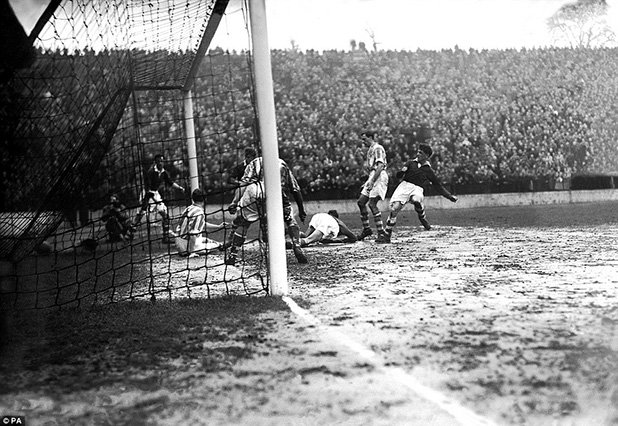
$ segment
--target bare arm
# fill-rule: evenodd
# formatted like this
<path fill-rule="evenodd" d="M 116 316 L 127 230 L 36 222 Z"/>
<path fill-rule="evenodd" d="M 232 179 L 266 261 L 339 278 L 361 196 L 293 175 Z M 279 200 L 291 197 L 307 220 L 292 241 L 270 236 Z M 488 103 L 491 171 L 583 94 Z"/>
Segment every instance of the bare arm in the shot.
<path fill-rule="evenodd" d="M 205 222 L 205 230 L 208 231 L 217 231 L 225 228 L 226 225 L 225 222 L 219 223 L 221 224 L 214 224 L 209 222 Z"/>

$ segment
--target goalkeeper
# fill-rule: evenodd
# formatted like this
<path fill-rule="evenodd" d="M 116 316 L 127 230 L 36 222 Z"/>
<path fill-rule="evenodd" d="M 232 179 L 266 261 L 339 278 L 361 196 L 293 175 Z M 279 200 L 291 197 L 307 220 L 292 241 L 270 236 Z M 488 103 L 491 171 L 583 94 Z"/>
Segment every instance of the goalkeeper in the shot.
<path fill-rule="evenodd" d="M 306 234 L 301 234 L 300 244 L 304 247 L 313 243 L 320 242 L 324 244 L 341 243 L 352 243 L 358 241 L 356 236 L 339 217 L 337 210 L 331 210 L 326 213 L 316 213 L 311 219 Z"/>

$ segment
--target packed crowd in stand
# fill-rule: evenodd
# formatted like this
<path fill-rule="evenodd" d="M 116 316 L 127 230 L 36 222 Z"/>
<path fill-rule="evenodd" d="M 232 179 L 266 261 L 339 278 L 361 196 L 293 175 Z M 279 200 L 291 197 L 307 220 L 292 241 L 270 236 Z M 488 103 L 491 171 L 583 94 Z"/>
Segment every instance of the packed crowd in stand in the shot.
<path fill-rule="evenodd" d="M 294 165 L 298 178 L 309 183 L 309 188 L 340 187 L 356 184 L 363 176 L 355 155 L 360 129 L 369 128 L 376 129 L 389 157 L 389 167 L 395 170 L 411 155 L 410 142 L 417 143 L 431 135 L 436 165 L 445 181 L 455 184 L 509 180 L 526 176 L 565 179 L 576 173 L 611 173 L 617 170 L 616 138 L 618 134 L 614 118 L 618 112 L 618 79 L 612 71 L 618 59 L 618 49 L 581 50 L 565 49 L 466 51 L 457 49 L 443 51 L 381 52 L 358 55 L 347 52 L 275 52 L 273 59 L 277 112 L 282 157 Z"/>
<path fill-rule="evenodd" d="M 470 183 L 504 182 L 525 178 L 547 178 L 558 182 L 580 173 L 615 173 L 618 169 L 618 152 L 615 148 L 618 131 L 615 119 L 618 113 L 618 78 L 613 71 L 618 60 L 618 49 L 578 49 L 552 48 L 521 50 L 461 50 L 456 48 L 442 51 L 324 51 L 274 50 L 272 57 L 276 112 L 281 157 L 289 163 L 306 193 L 324 190 L 345 190 L 358 187 L 364 177 L 359 155 L 359 133 L 364 129 L 375 129 L 388 154 L 389 169 L 395 170 L 413 154 L 411 149 L 429 137 L 436 153 L 433 160 L 444 181 L 454 186 Z M 206 186 L 212 188 L 226 181 L 225 173 L 237 159 L 238 149 L 253 142 L 249 126 L 235 127 L 239 131 L 219 133 L 207 123 L 201 130 L 205 141 L 213 134 L 218 134 L 217 145 L 210 144 L 209 153 L 203 157 L 203 170 L 218 170 L 207 178 Z M 249 95 L 235 100 L 237 111 L 251 112 Z M 228 120 L 238 120 L 238 116 L 221 114 L 219 128 L 232 128 Z M 219 111 L 230 111 L 232 106 L 219 105 Z M 240 86 L 247 81 L 237 76 Z M 222 153 L 221 160 L 211 154 Z"/>
<path fill-rule="evenodd" d="M 463 50 L 455 48 L 441 51 L 318 51 L 273 50 L 272 55 L 274 91 L 280 155 L 291 167 L 306 195 L 331 192 L 355 197 L 364 178 L 359 141 L 361 131 L 372 128 L 387 152 L 389 173 L 393 174 L 414 152 L 417 145 L 429 139 L 434 151 L 432 162 L 444 183 L 452 189 L 468 184 L 502 183 L 526 179 L 546 179 L 558 183 L 577 174 L 615 174 L 618 170 L 618 152 L 615 148 L 618 135 L 618 77 L 614 71 L 618 56 L 617 48 L 584 49 L 554 48 L 514 50 Z M 248 54 L 216 50 L 202 63 L 193 87 L 199 164 L 203 187 L 207 193 L 221 191 L 229 186 L 229 172 L 241 159 L 244 146 L 258 146 L 250 62 Z M 143 160 L 147 162 L 156 152 L 163 152 L 178 177 L 188 176 L 188 162 L 183 137 L 182 97 L 168 92 L 140 93 L 139 107 L 141 143 L 145 150 Z"/>

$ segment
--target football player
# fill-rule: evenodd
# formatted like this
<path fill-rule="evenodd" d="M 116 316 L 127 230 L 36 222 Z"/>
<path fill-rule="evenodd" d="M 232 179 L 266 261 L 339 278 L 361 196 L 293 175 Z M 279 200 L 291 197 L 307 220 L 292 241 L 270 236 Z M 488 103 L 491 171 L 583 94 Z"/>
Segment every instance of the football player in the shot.
<path fill-rule="evenodd" d="M 161 153 L 154 156 L 154 162 L 147 172 L 145 178 L 145 194 L 143 198 L 140 210 L 136 216 L 132 226 L 135 227 L 139 224 L 143 216 L 149 209 L 157 211 L 162 219 L 163 243 L 170 244 L 174 242 L 171 237 L 170 232 L 170 220 L 167 208 L 159 192 L 159 188 L 164 184 L 184 192 L 184 188 L 173 181 L 163 165 L 164 161 L 164 157 Z"/>
<path fill-rule="evenodd" d="M 370 227 L 368 206 L 372 213 L 379 237 L 384 234 L 384 228 L 381 213 L 377 205 L 379 201 L 385 199 L 388 186 L 388 182 L 389 178 L 386 169 L 387 164 L 385 148 L 376 141 L 376 132 L 372 131 L 365 131 L 360 135 L 364 145 L 368 145 L 365 162 L 365 167 L 369 172 L 369 176 L 361 190 L 361 194 L 357 200 L 363 229 L 357 238 L 360 241 L 373 234 L 371 227 Z"/>
<path fill-rule="evenodd" d="M 445 189 L 428 161 L 434 153 L 430 145 L 420 144 L 417 153 L 417 157 L 405 164 L 403 168 L 395 176 L 401 180 L 393 194 L 390 201 L 390 212 L 387 220 L 385 233 L 377 238 L 375 242 L 382 243 L 391 243 L 392 231 L 396 224 L 398 214 L 409 200 L 412 203 L 421 223 L 426 230 L 430 230 L 431 226 L 427 220 L 424 205 L 424 185 L 431 184 L 443 196 L 453 202 L 457 202 L 458 198 Z"/>
<path fill-rule="evenodd" d="M 347 226 L 339 217 L 337 210 L 329 210 L 328 213 L 317 213 L 313 215 L 309 224 L 306 234 L 301 234 L 300 242 L 303 247 L 316 242 L 321 242 L 325 244 L 334 243 L 352 243 L 357 241 L 357 238 Z"/>
<path fill-rule="evenodd" d="M 308 260 L 300 245 L 300 228 L 294 216 L 294 211 L 290 199 L 290 194 L 294 199 L 298 207 L 300 220 L 304 223 L 306 216 L 301 191 L 297 181 L 287 164 L 279 158 L 284 220 L 287 231 L 292 240 L 294 254 L 299 263 L 307 263 Z M 256 158 L 247 165 L 242 181 L 246 184 L 258 182 L 263 183 L 264 176 L 263 165 L 263 159 L 261 156 Z M 228 209 L 229 211 L 234 213 L 248 186 L 240 187 Z M 235 234 L 233 240 L 232 248 L 237 247 L 243 243 L 245 238 L 235 238 Z M 251 200 L 245 200 L 246 203 Z"/>

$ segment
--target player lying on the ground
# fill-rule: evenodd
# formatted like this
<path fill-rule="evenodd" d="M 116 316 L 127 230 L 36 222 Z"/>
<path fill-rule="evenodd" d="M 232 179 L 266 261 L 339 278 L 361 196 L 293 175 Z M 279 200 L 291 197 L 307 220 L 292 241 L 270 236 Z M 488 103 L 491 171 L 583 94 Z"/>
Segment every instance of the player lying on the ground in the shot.
<path fill-rule="evenodd" d="M 390 200 L 390 212 L 387 220 L 385 234 L 379 236 L 375 241 L 379 243 L 391 243 L 392 231 L 396 224 L 397 216 L 407 202 L 411 201 L 418 216 L 419 220 L 426 230 L 430 230 L 431 226 L 427 220 L 424 205 L 424 191 L 423 186 L 429 183 L 444 197 L 455 203 L 459 199 L 445 189 L 436 175 L 429 162 L 433 152 L 432 148 L 428 145 L 424 144 L 420 144 L 417 153 L 417 157 L 405 164 L 403 168 L 395 176 L 401 180 Z"/>
<path fill-rule="evenodd" d="M 339 217 L 337 210 L 331 210 L 327 213 L 318 213 L 314 214 L 310 222 L 306 233 L 301 235 L 300 243 L 302 247 L 319 242 L 326 244 L 335 243 L 352 243 L 358 241 L 356 236 Z"/>
<path fill-rule="evenodd" d="M 204 201 L 204 196 L 202 190 L 198 188 L 193 191 L 191 196 L 192 200 L 192 204 L 185 209 L 181 217 L 181 221 L 176 230 L 177 235 L 175 239 L 176 246 L 179 254 L 183 256 L 195 257 L 206 252 L 219 248 L 221 244 L 202 235 L 205 230 L 217 231 L 225 228 L 225 222 L 218 225 L 206 222 L 204 209 L 200 206 Z"/>
<path fill-rule="evenodd" d="M 108 242 L 130 242 L 133 238 L 133 229 L 126 211 L 126 207 L 121 203 L 119 197 L 114 194 L 110 196 L 110 203 L 103 208 L 101 219 L 105 223 L 105 227 L 108 234 Z"/>

